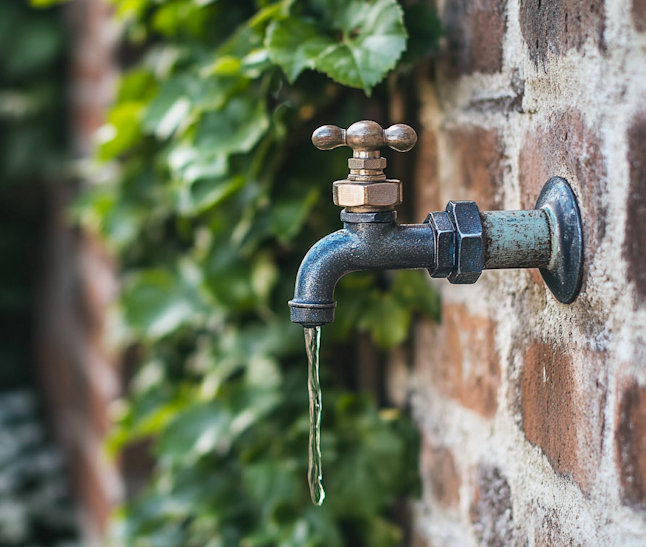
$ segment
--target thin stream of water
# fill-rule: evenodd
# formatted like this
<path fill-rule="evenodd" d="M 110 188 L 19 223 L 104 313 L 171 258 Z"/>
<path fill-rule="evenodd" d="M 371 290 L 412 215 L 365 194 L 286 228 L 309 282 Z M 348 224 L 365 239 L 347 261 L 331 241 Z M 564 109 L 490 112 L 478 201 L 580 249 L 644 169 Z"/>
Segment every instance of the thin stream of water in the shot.
<path fill-rule="evenodd" d="M 309 438 L 309 456 L 308 479 L 311 497 L 314 504 L 320 506 L 325 498 L 325 493 L 322 483 L 322 468 L 321 445 L 321 420 L 322 402 L 319 378 L 319 359 L 321 327 L 304 328 L 306 349 L 308 360 L 308 382 L 310 423 Z"/>

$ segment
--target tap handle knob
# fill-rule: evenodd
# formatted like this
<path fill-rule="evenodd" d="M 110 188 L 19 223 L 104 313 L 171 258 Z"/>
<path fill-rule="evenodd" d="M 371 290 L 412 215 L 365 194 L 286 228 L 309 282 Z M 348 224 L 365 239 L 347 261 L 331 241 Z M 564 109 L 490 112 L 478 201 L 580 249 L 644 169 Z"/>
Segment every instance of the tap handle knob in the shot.
<path fill-rule="evenodd" d="M 321 150 L 329 150 L 346 145 L 353 149 L 353 155 L 360 158 L 367 152 L 376 152 L 385 145 L 399 152 L 406 152 L 413 148 L 417 141 L 417 135 L 413 128 L 405 124 L 395 124 L 384 130 L 379 124 L 373 121 L 365 120 L 354 123 L 346 130 L 334 125 L 324 125 L 315 130 L 312 136 L 312 143 Z"/>

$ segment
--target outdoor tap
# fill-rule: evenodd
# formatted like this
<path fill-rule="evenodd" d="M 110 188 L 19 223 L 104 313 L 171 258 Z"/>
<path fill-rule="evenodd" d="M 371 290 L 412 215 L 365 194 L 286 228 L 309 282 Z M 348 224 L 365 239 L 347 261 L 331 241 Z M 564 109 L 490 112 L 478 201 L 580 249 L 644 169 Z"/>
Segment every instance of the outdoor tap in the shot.
<path fill-rule="evenodd" d="M 583 250 L 581 220 L 575 196 L 567 182 L 559 177 L 550 178 L 544 186 L 534 209 L 519 211 L 480 211 L 474 201 L 449 201 L 444 211 L 430 212 L 422 224 L 397 224 L 395 208 L 402 202 L 401 182 L 385 176 L 386 159 L 381 157 L 380 148 L 386 145 L 402 153 L 410 150 L 418 140 L 415 131 L 407 125 L 397 124 L 384 130 L 374 120 L 353 123 L 347 130 L 331 125 L 322 126 L 313 133 L 312 142 L 318 149 L 327 150 L 346 145 L 353 149 L 353 157 L 348 160 L 349 173 L 347 178 L 333 182 L 333 203 L 345 208 L 340 212 L 344 228 L 321 239 L 307 253 L 298 271 L 294 297 L 289 303 L 292 321 L 307 327 L 323 325 L 334 321 L 334 289 L 341 276 L 354 271 L 404 269 L 427 269 L 431 277 L 446 277 L 453 284 L 475 284 L 483 269 L 522 268 L 539 268 L 548 287 L 561 303 L 572 303 L 580 291 L 583 267 Z"/>

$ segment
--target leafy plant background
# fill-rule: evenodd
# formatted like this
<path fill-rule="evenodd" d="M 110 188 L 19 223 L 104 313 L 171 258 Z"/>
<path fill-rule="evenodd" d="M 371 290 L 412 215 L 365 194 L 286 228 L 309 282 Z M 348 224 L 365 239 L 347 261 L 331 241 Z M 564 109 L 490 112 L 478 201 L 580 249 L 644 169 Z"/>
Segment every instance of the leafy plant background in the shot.
<path fill-rule="evenodd" d="M 321 508 L 311 505 L 306 482 L 308 425 L 306 371 L 302 328 L 289 322 L 287 307 L 299 262 L 314 240 L 338 228 L 338 211 L 329 198 L 331 182 L 345 173 L 347 152 L 317 152 L 310 143 L 311 130 L 322 123 L 345 125 L 385 109 L 387 89 L 377 84 L 395 67 L 393 78 L 405 78 L 413 62 L 434 49 L 439 32 L 434 14 L 421 3 L 404 8 L 393 0 L 285 0 L 280 2 L 237 0 L 114 0 L 117 14 L 125 23 L 130 53 L 136 60 L 122 78 L 117 100 L 99 137 L 98 158 L 103 165 L 74 210 L 79 221 L 103 234 L 120 261 L 123 272 L 122 333 L 136 367 L 110 448 L 114 453 L 137 440 L 154 439 L 154 468 L 150 486 L 123 508 L 113 536 L 116 544 L 204 546 L 229 545 L 395 545 L 402 542 L 402 531 L 394 520 L 393 501 L 417 490 L 417 444 L 414 427 L 398 410 L 379 410 L 373 397 L 352 392 L 352 351 L 341 344 L 357 329 L 367 332 L 384 349 L 405 341 L 413 313 L 438 314 L 437 299 L 419 273 L 351 275 L 337 288 L 338 320 L 324 331 L 323 381 L 324 393 L 323 448 L 327 500 Z M 409 38 L 406 27 L 419 31 Z"/>
<path fill-rule="evenodd" d="M 4 547 L 22 547 L 26 545 L 76 545 L 78 534 L 61 452 L 49 437 L 36 388 L 33 322 L 38 300 L 36 286 L 40 271 L 47 187 L 55 182 L 65 161 L 64 106 L 65 54 L 64 32 L 57 8 L 43 12 L 32 9 L 24 0 L 3 0 L 0 4 L 0 255 L 2 259 L 0 270 L 0 412 L 0 544 Z"/>

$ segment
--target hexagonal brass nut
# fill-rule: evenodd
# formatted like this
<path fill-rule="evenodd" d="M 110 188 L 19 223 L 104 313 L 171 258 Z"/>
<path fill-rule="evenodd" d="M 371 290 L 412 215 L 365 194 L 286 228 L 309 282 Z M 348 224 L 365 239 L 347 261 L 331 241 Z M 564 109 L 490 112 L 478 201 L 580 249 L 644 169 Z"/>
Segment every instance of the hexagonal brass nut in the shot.
<path fill-rule="evenodd" d="M 386 168 L 387 164 L 386 158 L 380 157 L 376 158 L 348 158 L 348 167 L 353 170 L 366 169 L 373 170 L 377 170 Z"/>
<path fill-rule="evenodd" d="M 367 183 L 349 180 L 345 180 L 335 181 L 333 185 L 333 196 L 335 204 L 342 207 L 361 207 L 365 208 L 374 207 L 380 209 L 394 207 L 402 203 L 402 196 L 401 181 L 392 178 L 382 182 L 371 182 Z"/>
<path fill-rule="evenodd" d="M 447 204 L 446 211 L 455 227 L 456 238 L 455 267 L 448 277 L 449 282 L 456 284 L 466 284 L 475 283 L 479 277 L 484 266 L 484 249 L 482 224 L 477 205 L 474 201 L 451 201 Z"/>
<path fill-rule="evenodd" d="M 429 213 L 425 221 L 433 231 L 435 244 L 435 268 L 429 271 L 431 277 L 438 278 L 447 277 L 455 267 L 455 230 L 448 213 L 442 211 Z"/>

